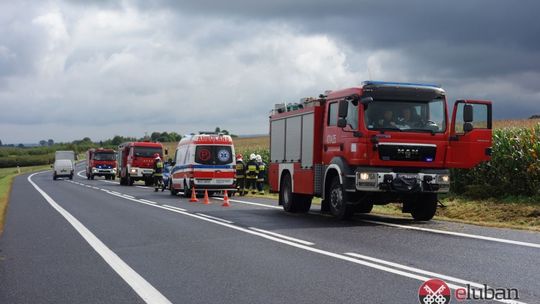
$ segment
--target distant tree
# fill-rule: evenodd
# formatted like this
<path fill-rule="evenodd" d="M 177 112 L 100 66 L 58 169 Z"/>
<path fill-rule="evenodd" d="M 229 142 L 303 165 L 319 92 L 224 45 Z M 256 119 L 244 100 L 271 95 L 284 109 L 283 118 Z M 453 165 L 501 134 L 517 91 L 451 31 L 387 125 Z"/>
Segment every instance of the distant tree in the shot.
<path fill-rule="evenodd" d="M 216 127 L 215 130 L 216 133 L 220 133 L 221 131 L 220 127 Z"/>
<path fill-rule="evenodd" d="M 179 134 L 175 132 L 171 132 L 170 134 L 169 132 L 169 137 L 171 138 L 173 142 L 177 142 L 181 140 L 182 136 Z"/>
<path fill-rule="evenodd" d="M 123 141 L 123 138 L 121 136 L 115 135 L 111 141 L 112 144 L 116 146 L 120 145 Z"/>
<path fill-rule="evenodd" d="M 47 145 L 47 141 L 45 140 L 40 140 L 39 143 L 40 146 L 46 146 Z"/>
<path fill-rule="evenodd" d="M 0 142 L 0 146 L 2 146 L 3 145 L 1 139 Z"/>
<path fill-rule="evenodd" d="M 160 138 L 161 134 L 162 133 L 156 132 L 152 132 L 150 138 L 152 141 L 156 141 Z"/>
<path fill-rule="evenodd" d="M 82 140 L 82 142 L 89 143 L 93 142 L 92 141 L 89 137 L 84 137 Z"/>
<path fill-rule="evenodd" d="M 229 135 L 229 131 L 224 129 L 220 131 L 222 132 L 220 133 L 223 133 L 225 135 Z"/>
<path fill-rule="evenodd" d="M 536 114 L 531 116 L 530 115 L 529 119 L 540 119 L 540 114 Z"/>
<path fill-rule="evenodd" d="M 19 148 L 23 148 L 25 146 L 21 143 L 19 143 L 18 146 Z"/>
<path fill-rule="evenodd" d="M 54 144 L 54 140 L 53 139 L 49 139 L 47 142 L 48 147 L 49 146 L 53 146 Z"/>

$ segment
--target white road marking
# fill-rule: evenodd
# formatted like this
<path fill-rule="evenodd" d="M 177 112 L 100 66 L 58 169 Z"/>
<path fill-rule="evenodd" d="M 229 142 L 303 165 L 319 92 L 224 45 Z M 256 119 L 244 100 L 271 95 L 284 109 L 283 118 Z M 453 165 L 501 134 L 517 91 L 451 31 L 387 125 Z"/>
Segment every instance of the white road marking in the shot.
<path fill-rule="evenodd" d="M 77 219 L 58 204 L 45 192 L 32 181 L 32 177 L 40 173 L 35 173 L 26 178 L 29 182 L 45 199 L 53 208 L 61 214 L 88 243 L 105 261 L 125 282 L 129 284 L 134 291 L 147 303 L 171 303 L 168 299 L 136 272 L 117 255 L 110 249 Z"/>
<path fill-rule="evenodd" d="M 269 205 L 264 204 L 260 203 L 251 202 L 239 200 L 233 199 L 229 199 L 230 202 L 234 202 L 239 203 L 251 205 L 260 206 L 268 208 L 278 209 L 282 209 L 282 207 Z M 223 198 L 219 197 L 212 197 L 215 199 L 219 200 L 223 200 Z"/>
<path fill-rule="evenodd" d="M 414 226 L 408 226 L 390 223 L 378 221 L 366 220 L 361 220 L 368 223 L 406 229 L 422 231 L 433 233 L 442 234 L 482 240 L 509 244 L 529 247 L 536 248 L 540 248 L 540 244 L 519 241 L 490 237 L 478 235 L 456 232 L 440 230 L 435 229 L 418 227 Z"/>
<path fill-rule="evenodd" d="M 184 211 L 184 212 L 188 210 L 181 208 L 173 206 L 167 205 L 165 204 L 164 206 L 175 209 L 180 211 Z"/>
<path fill-rule="evenodd" d="M 286 236 L 282 234 L 277 233 L 253 227 L 250 227 L 248 228 L 259 232 L 264 233 L 275 236 L 281 238 L 291 241 L 306 245 L 311 246 L 315 245 L 315 243 L 310 242 L 299 239 L 292 237 Z"/>
<path fill-rule="evenodd" d="M 123 196 L 131 198 L 135 198 L 133 196 L 125 194 L 122 194 Z"/>
<path fill-rule="evenodd" d="M 144 199 L 139 199 L 142 201 L 147 202 L 153 204 L 157 204 L 157 202 L 152 201 Z"/>
<path fill-rule="evenodd" d="M 136 199 L 127 198 L 121 195 L 116 195 L 111 193 L 111 194 L 128 200 L 166 210 L 202 220 L 243 232 L 276 242 L 312 252 L 361 265 L 379 270 L 410 278 L 424 282 L 432 278 L 431 277 L 418 275 L 414 273 L 392 268 L 365 260 L 361 260 L 353 257 L 324 250 L 312 247 L 276 237 L 263 233 L 238 226 L 187 212 L 174 209 L 169 207 L 152 204 Z M 451 283 L 446 284 L 452 289 L 465 288 L 465 285 L 458 285 Z M 494 300 L 503 303 L 526 304 L 523 302 L 500 300 Z M 453 278 L 471 284 L 478 284 L 464 280 L 455 278 Z"/>
<path fill-rule="evenodd" d="M 134 186 L 136 187 L 145 189 L 149 189 L 152 187 L 142 186 Z"/>
<path fill-rule="evenodd" d="M 540 244 L 527 242 L 504 239 L 471 234 L 456 232 L 435 229 L 418 227 L 414 226 L 409 226 L 390 223 L 380 221 L 366 220 L 362 219 L 361 221 L 369 223 L 388 226 L 398 228 L 408 229 L 434 233 L 450 235 L 469 238 L 496 242 L 529 247 L 536 248 L 540 248 Z M 230 199 L 230 201 L 235 202 L 260 206 L 269 208 L 278 209 L 282 209 L 281 207 L 277 206 L 266 205 L 266 204 Z M 223 198 L 213 197 L 219 200 L 223 200 Z"/>
<path fill-rule="evenodd" d="M 117 182 L 106 180 L 100 180 L 103 182 L 114 184 L 119 184 L 119 182 Z"/>
<path fill-rule="evenodd" d="M 227 220 L 217 217 L 215 217 L 208 215 L 200 213 L 195 213 L 195 214 L 208 218 L 216 220 L 227 223 L 231 224 L 235 223 L 234 222 Z"/>
<path fill-rule="evenodd" d="M 101 189 L 97 187 L 92 187 L 93 189 L 97 190 Z"/>
<path fill-rule="evenodd" d="M 88 178 L 85 176 L 81 175 L 82 172 L 86 172 L 86 170 L 84 170 L 77 172 L 77 174 L 78 176 L 84 178 Z"/>

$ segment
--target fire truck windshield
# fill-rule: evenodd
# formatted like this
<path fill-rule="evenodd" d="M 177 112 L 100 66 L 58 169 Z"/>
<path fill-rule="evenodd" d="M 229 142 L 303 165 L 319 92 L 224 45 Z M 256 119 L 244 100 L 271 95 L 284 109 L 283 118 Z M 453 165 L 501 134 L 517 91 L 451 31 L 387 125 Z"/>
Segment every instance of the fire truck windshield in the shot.
<path fill-rule="evenodd" d="M 161 156 L 162 154 L 162 149 L 157 147 L 135 147 L 134 154 L 137 157 L 154 157 L 154 154 L 157 153 Z"/>
<path fill-rule="evenodd" d="M 115 154 L 110 152 L 106 153 L 96 153 L 94 156 L 94 160 L 103 161 L 111 161 L 115 160 Z"/>
<path fill-rule="evenodd" d="M 443 99 L 434 99 L 430 101 L 408 101 L 378 100 L 370 104 L 365 111 L 364 119 L 367 129 L 372 130 L 395 130 L 405 132 L 422 132 L 441 133 L 446 131 L 446 121 L 445 104 Z"/>

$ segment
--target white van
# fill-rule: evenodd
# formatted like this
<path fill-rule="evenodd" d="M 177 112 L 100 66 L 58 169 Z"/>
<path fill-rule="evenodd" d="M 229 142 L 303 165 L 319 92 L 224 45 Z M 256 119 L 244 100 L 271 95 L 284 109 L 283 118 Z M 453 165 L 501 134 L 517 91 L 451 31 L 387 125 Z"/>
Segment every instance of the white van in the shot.
<path fill-rule="evenodd" d="M 53 167 L 53 179 L 55 180 L 59 177 L 69 177 L 69 179 L 73 179 L 74 171 L 73 162 L 69 159 L 57 159 L 54 164 Z"/>

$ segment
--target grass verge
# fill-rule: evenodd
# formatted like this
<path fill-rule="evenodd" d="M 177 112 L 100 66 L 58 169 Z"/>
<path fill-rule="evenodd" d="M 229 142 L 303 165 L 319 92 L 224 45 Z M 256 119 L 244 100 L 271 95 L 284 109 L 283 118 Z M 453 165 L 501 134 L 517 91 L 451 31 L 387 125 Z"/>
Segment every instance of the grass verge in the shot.
<path fill-rule="evenodd" d="M 6 215 L 10 192 L 14 177 L 19 175 L 19 170 L 16 168 L 1 168 L 0 171 L 0 235 L 2 235 L 4 227 L 5 217 Z M 20 174 L 27 173 L 48 169 L 51 167 L 48 165 L 39 165 L 41 166 L 20 167 Z"/>
<path fill-rule="evenodd" d="M 492 199 L 480 200 L 470 199 L 462 197 L 449 196 L 441 198 L 441 202 L 445 207 L 438 209 L 435 219 L 462 223 L 493 227 L 540 231 L 540 197 L 510 197 L 500 200 Z M 410 215 L 401 213 L 401 204 L 397 204 L 380 205 L 374 206 L 372 213 L 374 214 L 400 216 L 410 217 Z M 263 195 L 259 194 L 248 194 L 247 197 L 267 198 L 278 200 L 277 194 L 267 193 Z M 316 205 L 320 204 L 320 198 L 314 198 L 312 203 Z"/>

